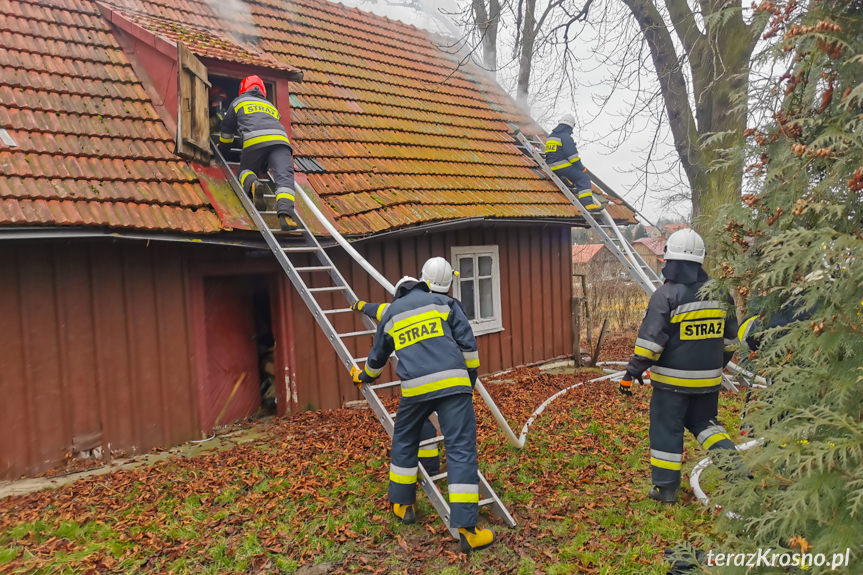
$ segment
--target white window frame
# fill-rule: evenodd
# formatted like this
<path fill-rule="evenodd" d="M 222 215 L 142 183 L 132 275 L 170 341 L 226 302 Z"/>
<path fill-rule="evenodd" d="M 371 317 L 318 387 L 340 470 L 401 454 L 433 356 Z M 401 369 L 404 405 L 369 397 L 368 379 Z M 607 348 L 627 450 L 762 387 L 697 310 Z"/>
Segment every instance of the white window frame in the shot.
<path fill-rule="evenodd" d="M 474 260 L 474 276 L 478 274 L 479 269 L 477 260 L 479 256 L 490 256 L 492 260 L 492 296 L 493 314 L 492 318 L 469 320 L 475 336 L 503 331 L 500 280 L 499 250 L 497 245 L 484 245 L 480 246 L 455 246 L 451 248 L 451 264 L 457 272 L 459 257 L 472 256 Z M 461 301 L 460 277 L 454 277 L 453 296 Z M 479 311 L 479 290 L 476 282 L 474 309 Z"/>

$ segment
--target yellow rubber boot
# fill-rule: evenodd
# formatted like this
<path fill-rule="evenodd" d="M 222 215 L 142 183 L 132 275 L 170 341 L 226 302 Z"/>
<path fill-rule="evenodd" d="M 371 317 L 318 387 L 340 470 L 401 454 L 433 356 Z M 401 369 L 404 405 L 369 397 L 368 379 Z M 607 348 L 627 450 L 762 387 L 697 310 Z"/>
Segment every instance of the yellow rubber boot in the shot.
<path fill-rule="evenodd" d="M 494 532 L 490 529 L 478 529 L 474 527 L 469 529 L 459 528 L 460 538 L 460 548 L 463 553 L 467 553 L 490 546 L 494 541 Z"/>
<path fill-rule="evenodd" d="M 405 505 L 394 503 L 392 507 L 393 513 L 405 524 L 411 524 L 416 522 L 416 517 L 413 504 Z"/>

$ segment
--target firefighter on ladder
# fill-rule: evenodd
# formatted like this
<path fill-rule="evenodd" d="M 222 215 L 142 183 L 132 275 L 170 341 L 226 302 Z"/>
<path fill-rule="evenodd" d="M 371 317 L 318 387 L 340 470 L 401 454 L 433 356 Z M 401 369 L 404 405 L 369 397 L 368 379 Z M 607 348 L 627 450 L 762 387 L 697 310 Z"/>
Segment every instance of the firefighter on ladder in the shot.
<path fill-rule="evenodd" d="M 649 368 L 653 392 L 651 397 L 649 437 L 653 487 L 648 495 L 653 499 L 670 504 L 677 502 L 677 492 L 681 479 L 684 428 L 688 429 L 706 450 L 724 449 L 735 453 L 725 471 L 737 471 L 741 464 L 734 445 L 724 427 L 716 421 L 722 370 L 731 358 L 736 345 L 737 323 L 733 303 L 704 299 L 698 292 L 709 278 L 701 266 L 705 255 L 704 241 L 693 229 L 682 229 L 671 235 L 666 244 L 664 274 L 666 281 L 651 297 L 635 343 L 634 353 L 619 386 L 621 393 L 630 396 L 633 379 L 641 381 L 642 373 Z"/>
<path fill-rule="evenodd" d="M 266 206 L 262 188 L 258 184 L 258 174 L 266 173 L 267 168 L 272 172 L 276 187 L 276 210 L 281 230 L 288 231 L 297 227 L 287 220 L 294 217 L 294 174 L 291 142 L 281 122 L 278 109 L 266 99 L 266 89 L 261 78 L 254 75 L 243 79 L 240 85 L 238 97 L 231 102 L 221 122 L 219 149 L 225 157 L 234 139 L 234 133 L 238 131 L 243 141 L 241 154 L 239 179 L 246 193 L 253 199 L 256 209 L 263 211 Z"/>
<path fill-rule="evenodd" d="M 565 114 L 546 140 L 545 147 L 545 161 L 552 171 L 567 185 L 574 190 L 581 204 L 590 212 L 598 212 L 604 208 L 596 201 L 592 193 L 592 184 L 586 168 L 581 161 L 577 148 L 572 136 L 575 119 L 572 114 Z"/>
<path fill-rule="evenodd" d="M 458 274 L 452 268 L 448 261 L 441 257 L 432 257 L 423 264 L 421 275 L 421 281 L 427 283 L 432 293 L 447 295 L 450 289 L 454 276 Z M 425 445 L 420 448 L 418 455 L 420 461 L 428 473 L 432 475 L 438 474 L 440 469 L 439 450 L 438 445 Z M 357 300 L 351 305 L 351 309 L 358 311 L 379 322 L 390 303 L 373 303 Z M 422 427 L 421 441 L 433 438 L 437 435 L 437 431 L 431 420 L 427 420 Z M 475 381 L 479 365 L 479 356 L 475 354 L 465 360 L 473 381 Z M 461 306 L 459 301 L 453 298 L 454 303 Z"/>
<path fill-rule="evenodd" d="M 459 529 L 461 550 L 466 553 L 493 544 L 495 534 L 489 529 L 478 529 L 479 484 L 476 442 L 476 424 L 473 403 L 473 387 L 476 369 L 468 369 L 467 363 L 476 360 L 476 341 L 467 318 L 459 305 L 446 295 L 431 293 L 427 283 L 405 276 L 396 285 L 394 299 L 381 315 L 373 345 L 363 370 L 354 367 L 351 373 L 354 384 L 371 384 L 382 372 L 391 353 L 395 352 L 398 359 L 397 372 L 401 387 L 401 396 L 393 431 L 388 494 L 393 513 L 404 523 L 413 523 L 416 518 L 414 509 L 418 469 L 418 450 L 422 428 L 431 413 L 436 411 L 444 438 L 447 462 L 447 479 L 450 510 L 450 527 Z"/>

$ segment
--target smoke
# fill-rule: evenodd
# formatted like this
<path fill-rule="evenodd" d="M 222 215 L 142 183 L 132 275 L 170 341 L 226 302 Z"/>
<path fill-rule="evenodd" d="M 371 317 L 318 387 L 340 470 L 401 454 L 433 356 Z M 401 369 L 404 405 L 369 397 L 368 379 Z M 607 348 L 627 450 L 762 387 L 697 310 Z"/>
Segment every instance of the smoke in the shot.
<path fill-rule="evenodd" d="M 225 24 L 225 28 L 234 38 L 238 43 L 248 43 L 257 44 L 260 38 L 257 27 L 255 26 L 252 14 L 249 6 L 245 4 L 244 0 L 206 0 L 207 4 L 218 18 Z"/>

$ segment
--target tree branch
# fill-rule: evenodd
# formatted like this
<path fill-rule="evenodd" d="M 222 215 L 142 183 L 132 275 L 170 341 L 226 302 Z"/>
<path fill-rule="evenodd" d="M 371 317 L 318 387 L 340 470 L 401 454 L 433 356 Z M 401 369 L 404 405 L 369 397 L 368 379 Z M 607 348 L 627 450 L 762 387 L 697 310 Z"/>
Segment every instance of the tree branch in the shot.
<path fill-rule="evenodd" d="M 635 19 L 648 45 L 660 85 L 670 126 L 676 149 L 681 160 L 682 166 L 691 182 L 696 180 L 698 159 L 698 134 L 695 121 L 690 107 L 686 83 L 671 36 L 654 4 L 649 0 L 623 0 Z"/>
<path fill-rule="evenodd" d="M 704 39 L 704 36 L 698 28 L 695 19 L 695 17 L 686 0 L 665 0 L 665 4 L 669 12 L 670 19 L 676 33 L 684 48 L 686 54 L 691 55 L 695 52 L 698 43 Z"/>

